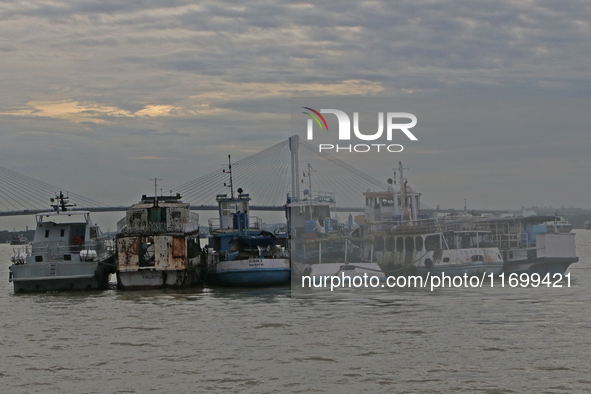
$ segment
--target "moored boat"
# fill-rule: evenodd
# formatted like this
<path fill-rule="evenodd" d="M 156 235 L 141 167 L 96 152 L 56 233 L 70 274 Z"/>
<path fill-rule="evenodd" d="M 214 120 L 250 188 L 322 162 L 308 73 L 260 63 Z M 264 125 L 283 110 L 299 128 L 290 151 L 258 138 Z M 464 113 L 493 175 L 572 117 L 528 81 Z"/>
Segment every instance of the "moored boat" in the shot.
<path fill-rule="evenodd" d="M 160 196 L 148 197 L 144 195 L 139 203 L 132 205 L 126 212 L 126 216 L 118 224 L 118 232 L 116 237 L 117 255 L 117 278 L 118 288 L 124 290 L 162 288 L 185 288 L 201 282 L 201 249 L 199 243 L 199 229 L 198 214 L 190 212 L 190 204 L 181 202 L 181 195 L 172 196 Z"/>
<path fill-rule="evenodd" d="M 536 273 L 544 275 L 548 273 L 553 274 L 557 273 L 564 274 L 570 265 L 580 260 L 576 255 L 575 240 L 575 233 L 548 231 L 546 223 L 555 223 L 560 219 L 552 216 L 531 216 L 523 217 L 494 218 L 482 219 L 488 226 L 491 232 L 493 244 L 500 249 L 504 260 L 504 271 L 508 273 Z"/>
<path fill-rule="evenodd" d="M 466 217 L 429 218 L 420 212 L 421 202 L 421 194 L 403 178 L 403 164 L 399 163 L 400 180 L 398 185 L 391 179 L 387 180 L 390 186 L 384 191 L 368 191 L 363 193 L 366 198 L 365 214 L 357 216 L 355 220 L 359 225 L 358 236 L 362 238 L 371 238 L 372 242 L 363 244 L 362 258 L 377 262 L 387 275 L 419 274 L 424 275 L 443 275 L 453 276 L 488 274 L 496 275 L 502 273 L 503 261 L 498 248 L 489 243 L 490 230 L 483 226 L 477 226 L 473 221 Z"/>
<path fill-rule="evenodd" d="M 92 223 L 89 212 L 71 210 L 72 205 L 68 204 L 68 197 L 61 192 L 52 201 L 53 211 L 36 215 L 37 226 L 32 244 L 14 250 L 11 261 L 9 280 L 14 283 L 14 292 L 21 292 L 108 289 L 109 274 L 114 272 L 113 265 L 113 252 L 109 247 L 98 226 Z"/>
<path fill-rule="evenodd" d="M 21 234 L 20 234 L 13 236 L 10 242 L 10 245 L 25 245 L 29 242 L 27 238 Z"/>
<path fill-rule="evenodd" d="M 308 188 L 301 193 L 297 191 L 288 193 L 286 211 L 289 233 L 289 238 L 293 285 L 300 286 L 302 277 L 342 276 L 354 278 L 366 275 L 385 279 L 385 275 L 377 263 L 368 258 L 363 259 L 361 255 L 361 245 L 364 241 L 352 236 L 344 227 L 340 228 L 337 224 L 333 210 L 336 206 L 335 193 L 321 191 L 313 192 L 311 178 L 312 169 L 309 163 L 307 174 L 309 184 Z"/>
<path fill-rule="evenodd" d="M 290 263 L 285 247 L 280 246 L 281 241 L 272 233 L 262 230 L 262 221 L 250 215 L 249 203 L 251 199 L 240 187 L 235 197 L 232 182 L 232 168 L 229 156 L 230 196 L 226 194 L 220 194 L 216 196 L 219 223 L 216 227 L 213 219 L 209 221 L 211 234 L 208 238 L 208 245 L 206 250 L 207 272 L 204 280 L 208 285 L 227 286 L 272 286 L 288 283 L 290 276 Z"/>

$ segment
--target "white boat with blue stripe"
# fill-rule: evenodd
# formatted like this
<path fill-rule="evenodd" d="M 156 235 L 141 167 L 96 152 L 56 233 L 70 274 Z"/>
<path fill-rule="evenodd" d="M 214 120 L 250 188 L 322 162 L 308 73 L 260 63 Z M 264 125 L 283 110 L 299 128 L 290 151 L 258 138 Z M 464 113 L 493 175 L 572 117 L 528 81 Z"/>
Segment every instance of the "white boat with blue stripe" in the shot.
<path fill-rule="evenodd" d="M 210 285 L 225 286 L 269 286 L 285 284 L 289 282 L 291 273 L 289 257 L 284 247 L 278 245 L 279 241 L 273 233 L 261 230 L 262 220 L 250 215 L 249 205 L 250 197 L 239 188 L 237 197 L 234 197 L 231 174 L 231 162 L 229 168 L 231 194 L 218 194 L 216 198 L 219 212 L 219 224 L 215 226 L 214 219 L 209 221 L 211 234 L 208 238 L 208 243 L 206 247 L 207 267 L 205 282 Z"/>

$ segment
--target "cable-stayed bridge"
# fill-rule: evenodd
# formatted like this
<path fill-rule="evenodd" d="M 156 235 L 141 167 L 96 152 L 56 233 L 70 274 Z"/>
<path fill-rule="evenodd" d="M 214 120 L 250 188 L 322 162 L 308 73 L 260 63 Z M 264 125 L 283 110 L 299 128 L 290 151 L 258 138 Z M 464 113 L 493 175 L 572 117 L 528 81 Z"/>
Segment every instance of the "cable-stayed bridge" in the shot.
<path fill-rule="evenodd" d="M 318 152 L 318 148 L 300 139 L 298 148 L 300 172 L 296 175 L 300 190 L 309 189 L 309 180 L 307 172 L 309 163 L 312 169 L 311 176 L 312 191 L 335 192 L 337 207 L 341 210 L 358 210 L 364 206 L 365 198 L 361 193 L 367 189 L 378 190 L 386 190 L 388 185 L 328 154 Z M 292 190 L 291 161 L 291 153 L 288 139 L 232 164 L 233 185 L 235 190 L 239 187 L 253 199 L 251 209 L 260 209 L 267 208 L 271 210 L 282 208 L 286 201 L 287 193 Z M 228 174 L 219 169 L 172 189 L 183 196 L 183 201 L 190 202 L 193 207 L 201 207 L 214 204 L 216 194 L 229 194 L 230 190 L 224 184 L 229 182 Z"/>
<path fill-rule="evenodd" d="M 290 149 L 290 140 L 288 139 L 232 164 L 234 190 L 241 188 L 252 197 L 251 210 L 283 210 L 288 191 L 292 190 L 292 153 Z M 335 193 L 338 211 L 360 211 L 364 204 L 362 192 L 368 189 L 383 190 L 387 188 L 386 184 L 328 154 L 318 152 L 316 147 L 304 141 L 299 141 L 299 156 L 300 170 L 296 176 L 300 190 L 309 189 L 309 177 L 302 174 L 311 166 L 311 183 L 313 191 L 326 191 Z M 35 179 L 0 166 L 0 216 L 27 215 L 49 211 L 49 198 L 64 189 Z M 174 193 L 180 193 L 184 202 L 189 202 L 193 210 L 207 210 L 218 209 L 214 199 L 217 194 L 229 194 L 229 189 L 223 183 L 229 183 L 228 175 L 221 168 L 172 189 Z M 70 201 L 77 205 L 76 209 L 97 212 L 124 211 L 128 206 L 111 206 L 75 193 L 69 192 Z"/>

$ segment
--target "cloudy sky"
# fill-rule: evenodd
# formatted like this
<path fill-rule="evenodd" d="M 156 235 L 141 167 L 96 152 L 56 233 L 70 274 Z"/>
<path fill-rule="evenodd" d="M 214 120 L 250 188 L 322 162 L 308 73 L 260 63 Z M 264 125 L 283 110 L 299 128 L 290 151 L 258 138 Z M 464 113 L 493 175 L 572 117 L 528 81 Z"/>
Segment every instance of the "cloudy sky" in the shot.
<path fill-rule="evenodd" d="M 149 178 L 163 178 L 162 187 L 167 190 L 221 167 L 228 152 L 239 159 L 281 141 L 290 133 L 290 97 L 356 96 L 361 97 L 590 97 L 591 5 L 583 1 L 554 2 L 550 1 L 319 1 L 312 3 L 288 1 L 214 1 L 186 2 L 181 0 L 113 1 L 0 1 L 0 165 L 110 204 L 127 205 L 151 190 Z M 565 129 L 550 139 L 545 135 L 519 134 L 519 130 L 499 130 L 497 140 L 476 129 L 470 134 L 449 132 L 446 145 L 421 147 L 403 157 L 429 195 L 429 204 L 460 207 L 466 194 L 477 207 L 519 208 L 524 205 L 573 205 L 590 208 L 590 146 L 589 129 Z M 472 166 L 461 158 L 465 152 L 473 152 L 465 160 L 487 157 L 486 165 Z M 489 180 L 466 187 L 465 178 Z M 493 151 L 482 146 L 495 143 Z M 507 195 L 509 189 L 519 198 Z"/>

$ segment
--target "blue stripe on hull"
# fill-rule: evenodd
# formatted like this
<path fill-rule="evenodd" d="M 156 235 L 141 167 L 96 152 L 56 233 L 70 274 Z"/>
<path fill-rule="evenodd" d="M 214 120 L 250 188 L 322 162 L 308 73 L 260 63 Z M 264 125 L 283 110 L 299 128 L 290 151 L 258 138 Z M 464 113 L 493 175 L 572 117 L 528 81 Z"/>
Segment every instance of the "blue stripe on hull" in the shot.
<path fill-rule="evenodd" d="M 271 286 L 289 283 L 291 271 L 289 268 L 268 268 L 266 269 L 229 270 L 228 271 L 216 272 L 210 272 L 206 277 L 206 283 L 211 285 L 224 286 Z"/>

